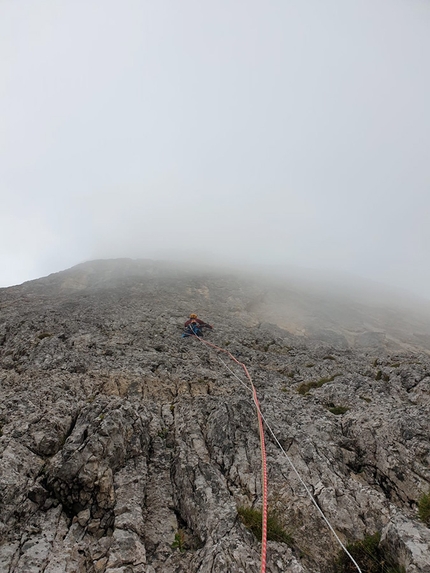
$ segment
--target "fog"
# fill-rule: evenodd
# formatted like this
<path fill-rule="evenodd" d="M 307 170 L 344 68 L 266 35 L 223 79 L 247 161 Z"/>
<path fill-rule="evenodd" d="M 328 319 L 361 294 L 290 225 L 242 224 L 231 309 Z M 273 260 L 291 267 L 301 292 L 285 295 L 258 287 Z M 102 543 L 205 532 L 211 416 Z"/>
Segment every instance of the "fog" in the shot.
<path fill-rule="evenodd" d="M 94 258 L 131 257 L 198 260 L 213 264 L 291 266 L 363 278 L 430 299 L 429 226 L 430 182 L 430 4 L 423 0 L 314 0 L 244 1 L 107 0 L 23 1 L 3 0 L 0 4 L 0 111 L 0 194 L 0 287 L 48 274 Z"/>

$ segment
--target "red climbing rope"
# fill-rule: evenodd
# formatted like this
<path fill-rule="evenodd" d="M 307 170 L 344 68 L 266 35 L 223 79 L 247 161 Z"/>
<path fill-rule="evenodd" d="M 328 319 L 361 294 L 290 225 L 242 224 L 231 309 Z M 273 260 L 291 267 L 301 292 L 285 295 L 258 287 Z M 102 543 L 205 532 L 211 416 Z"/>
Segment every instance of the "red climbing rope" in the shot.
<path fill-rule="evenodd" d="M 235 362 L 242 367 L 251 385 L 253 397 L 257 412 L 259 427 L 260 440 L 262 464 L 262 537 L 261 541 L 262 545 L 261 550 L 261 566 L 260 573 L 265 573 L 266 569 L 267 537 L 267 486 L 267 466 L 264 433 L 263 421 L 261 413 L 256 390 L 251 377 L 247 369 L 245 364 L 236 359 L 230 352 L 203 339 L 196 335 L 194 335 L 199 341 L 216 349 L 217 350 L 226 354 Z"/>
<path fill-rule="evenodd" d="M 262 534 L 261 568 L 260 573 L 265 573 L 266 569 L 267 522 L 267 479 L 266 456 L 264 437 L 263 422 L 287 460 L 305 490 L 311 501 L 343 550 L 350 559 L 359 573 L 363 573 L 358 564 L 351 554 L 342 542 L 340 538 L 320 507 L 289 456 L 279 441 L 270 425 L 262 413 L 259 404 L 256 391 L 248 371 L 245 365 L 239 361 L 228 351 L 202 339 L 196 335 L 192 335 L 203 343 L 227 354 L 230 358 L 244 369 L 246 375 L 250 382 L 254 401 L 257 410 L 261 444 L 262 466 L 263 513 Z M 220 359 L 224 366 L 245 386 L 244 382 Z"/>

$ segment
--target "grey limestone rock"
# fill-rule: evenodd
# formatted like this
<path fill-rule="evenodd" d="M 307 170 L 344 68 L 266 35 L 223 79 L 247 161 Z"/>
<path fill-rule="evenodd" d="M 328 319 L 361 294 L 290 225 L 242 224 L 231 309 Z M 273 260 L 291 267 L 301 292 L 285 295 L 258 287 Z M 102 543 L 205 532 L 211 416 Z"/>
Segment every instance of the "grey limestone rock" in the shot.
<path fill-rule="evenodd" d="M 241 367 L 196 339 L 181 339 L 182 325 L 191 310 L 215 326 L 206 338 L 246 363 L 258 391 L 262 411 L 285 452 L 284 454 L 266 427 L 270 513 L 276 516 L 286 537 L 268 542 L 267 573 L 330 573 L 340 550 L 290 464 L 291 460 L 319 506 L 344 542 L 353 542 L 379 531 L 383 551 L 408 573 L 429 572 L 430 530 L 417 520 L 417 499 L 430 489 L 430 358 L 419 350 L 386 352 L 381 335 L 363 335 L 360 352 L 349 347 L 345 336 L 331 325 L 308 338 L 261 320 L 257 312 L 265 297 L 259 287 L 230 274 L 218 274 L 143 261 L 92 262 L 56 275 L 0 291 L 0 571 L 7 573 L 257 573 L 260 569 L 260 542 L 239 518 L 238 507 L 261 508 L 261 467 L 258 429 L 252 397 Z"/>

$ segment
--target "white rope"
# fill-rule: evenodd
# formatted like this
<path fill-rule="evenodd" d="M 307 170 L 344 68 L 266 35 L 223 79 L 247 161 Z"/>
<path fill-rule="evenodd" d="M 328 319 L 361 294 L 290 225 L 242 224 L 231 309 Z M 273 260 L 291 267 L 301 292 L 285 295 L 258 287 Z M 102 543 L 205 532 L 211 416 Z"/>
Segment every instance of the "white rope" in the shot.
<path fill-rule="evenodd" d="M 322 511 L 311 492 L 302 478 L 285 450 L 279 441 L 264 415 L 263 414 L 260 407 L 256 405 L 263 420 L 274 440 L 286 458 L 308 495 L 312 502 L 331 531 L 341 547 L 351 560 L 359 572 L 362 573 L 361 569 L 351 554 L 347 549 Z M 218 356 L 220 361 L 247 390 L 252 392 L 248 385 L 244 383 L 236 373 Z"/>
<path fill-rule="evenodd" d="M 359 572 L 362 573 L 359 566 L 345 546 L 342 542 L 332 526 L 317 503 L 312 494 L 308 488 L 306 484 L 295 467 L 292 461 L 280 443 L 271 427 L 264 416 L 260 410 L 260 413 L 269 431 L 289 463 L 308 494 L 312 502 L 331 531 L 342 548 L 349 557 L 356 567 Z"/>

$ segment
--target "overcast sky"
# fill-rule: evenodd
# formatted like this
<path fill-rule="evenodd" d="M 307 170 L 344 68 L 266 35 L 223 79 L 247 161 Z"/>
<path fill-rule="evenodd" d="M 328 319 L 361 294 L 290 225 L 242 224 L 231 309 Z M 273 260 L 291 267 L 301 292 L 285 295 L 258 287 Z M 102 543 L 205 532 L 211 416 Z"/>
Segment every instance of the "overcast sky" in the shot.
<path fill-rule="evenodd" d="M 287 264 L 352 273 L 430 297 L 430 2 L 426 0 L 120 0 L 0 0 L 0 287 L 45 275 L 93 258 L 128 257 L 174 258 L 191 252 L 211 261 Z"/>

